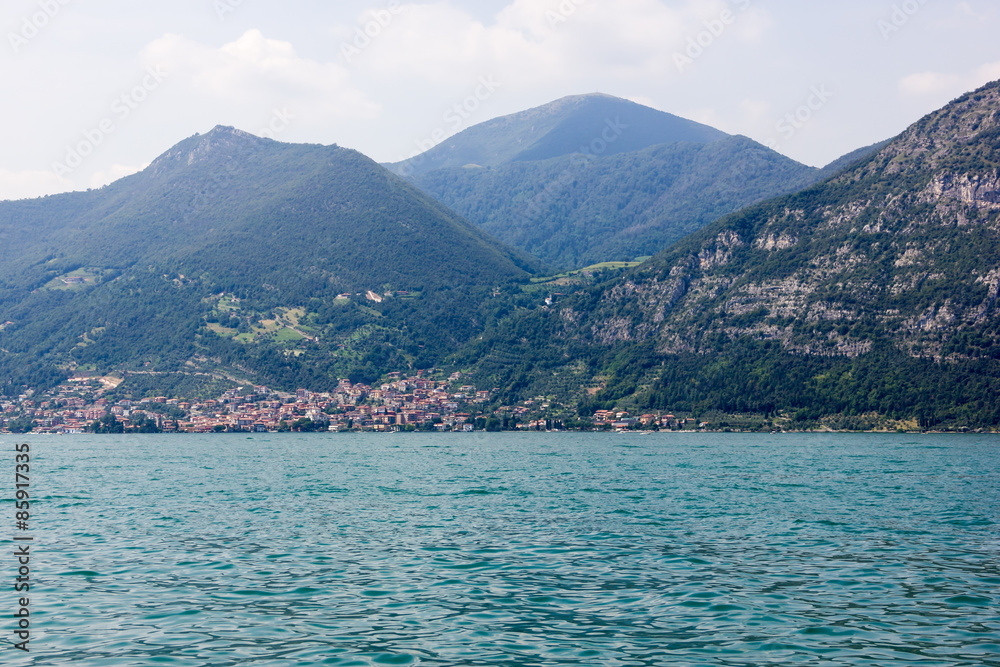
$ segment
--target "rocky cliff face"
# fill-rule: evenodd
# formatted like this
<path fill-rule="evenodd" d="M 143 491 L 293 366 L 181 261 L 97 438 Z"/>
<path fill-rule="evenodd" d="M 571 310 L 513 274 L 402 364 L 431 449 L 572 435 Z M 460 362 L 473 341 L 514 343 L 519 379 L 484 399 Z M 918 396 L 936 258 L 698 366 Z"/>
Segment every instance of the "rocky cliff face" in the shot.
<path fill-rule="evenodd" d="M 724 341 L 745 337 L 774 341 L 793 354 L 853 357 L 865 354 L 882 340 L 913 356 L 952 360 L 992 356 L 1000 347 L 998 300 L 1000 293 L 1000 82 L 964 96 L 914 125 L 868 160 L 809 190 L 760 205 L 725 219 L 657 257 L 628 278 L 604 289 L 597 309 L 588 318 L 567 308 L 565 334 L 607 345 L 623 341 L 653 341 L 659 353 L 710 353 Z"/>

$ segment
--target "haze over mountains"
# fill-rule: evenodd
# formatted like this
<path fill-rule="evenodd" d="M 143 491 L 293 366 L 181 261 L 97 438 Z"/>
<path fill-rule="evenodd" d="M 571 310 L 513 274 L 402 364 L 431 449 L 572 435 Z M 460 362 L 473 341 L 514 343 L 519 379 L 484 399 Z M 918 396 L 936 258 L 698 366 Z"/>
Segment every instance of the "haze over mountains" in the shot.
<path fill-rule="evenodd" d="M 363 155 L 343 148 L 278 143 L 224 127 L 184 140 L 139 173 L 100 190 L 0 204 L 0 393 L 17 394 L 26 386 L 45 386 L 75 370 L 185 373 L 323 390 L 345 376 L 374 383 L 388 372 L 444 365 L 466 371 L 506 402 L 537 395 L 556 397 L 585 413 L 601 406 L 771 415 L 790 411 L 804 424 L 835 416 L 849 426 L 865 426 L 866 414 L 918 420 L 922 426 L 1000 424 L 1000 85 L 992 84 L 929 116 L 890 142 L 861 150 L 837 163 L 847 169 L 814 186 L 756 204 L 714 222 L 708 219 L 822 175 L 748 140 L 612 98 L 584 96 L 474 128 L 427 156 L 427 171 L 413 165 L 409 175 L 461 189 L 485 211 L 507 199 L 545 196 L 535 227 L 541 255 L 560 267 L 607 259 L 610 247 L 634 257 L 643 248 L 660 251 L 651 261 L 624 273 L 591 272 L 542 277 L 543 262 L 501 242 Z M 609 131 L 602 155 L 566 154 L 582 134 Z M 655 234 L 679 233 L 684 224 L 694 231 L 673 246 L 655 245 Z M 532 226 L 511 223 L 506 233 L 523 241 Z M 627 139 L 628 125 L 650 131 Z M 495 199 L 478 199 L 491 187 Z"/>
<path fill-rule="evenodd" d="M 627 260 L 652 254 L 722 216 L 757 201 L 805 187 L 830 173 L 797 163 L 745 137 L 727 135 L 719 130 L 618 98 L 597 94 L 564 98 L 538 108 L 483 123 L 463 131 L 419 156 L 389 167 L 505 243 L 521 249 L 560 269 L 575 268 L 607 260 Z"/>

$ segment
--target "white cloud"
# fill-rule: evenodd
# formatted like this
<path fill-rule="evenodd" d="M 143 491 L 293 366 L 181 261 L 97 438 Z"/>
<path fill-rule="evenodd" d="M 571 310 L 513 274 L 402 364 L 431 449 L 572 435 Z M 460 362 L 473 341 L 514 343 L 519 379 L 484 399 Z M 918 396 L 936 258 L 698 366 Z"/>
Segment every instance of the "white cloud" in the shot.
<path fill-rule="evenodd" d="M 732 31 L 736 41 L 760 39 L 768 24 L 766 14 L 752 9 L 742 13 L 723 0 L 695 1 L 668 4 L 655 0 L 623 0 L 613 3 L 590 0 L 514 0 L 486 24 L 448 2 L 404 5 L 383 36 L 376 38 L 357 66 L 377 73 L 421 80 L 432 85 L 449 85 L 460 79 L 473 80 L 484 74 L 493 74 L 521 88 L 551 86 L 555 76 L 566 85 L 591 90 L 593 81 L 607 77 L 635 80 L 656 76 L 659 84 L 677 75 L 672 56 L 687 43 L 687 39 L 706 29 L 705 22 L 719 17 L 727 8 L 738 17 L 725 31 Z M 727 41 L 724 33 L 718 41 Z"/>
<path fill-rule="evenodd" d="M 992 81 L 1000 79 L 1000 62 L 995 62 L 982 65 L 971 72 L 963 73 L 946 73 L 931 71 L 912 74 L 899 81 L 899 89 L 904 95 L 913 96 L 955 97 L 964 93 L 978 88 Z"/>
<path fill-rule="evenodd" d="M 276 106 L 296 108 L 296 119 L 305 123 L 326 122 L 340 118 L 366 118 L 378 115 L 382 109 L 353 84 L 350 71 L 339 63 L 323 63 L 300 57 L 290 43 L 266 38 L 260 30 L 254 29 L 246 32 L 236 41 L 214 48 L 175 34 L 168 34 L 152 42 L 143 50 L 142 57 L 145 64 L 163 67 L 170 73 L 171 87 L 181 86 L 189 104 L 202 105 L 200 116 L 207 116 L 204 106 L 216 113 L 223 113 L 231 122 L 254 127 Z"/>

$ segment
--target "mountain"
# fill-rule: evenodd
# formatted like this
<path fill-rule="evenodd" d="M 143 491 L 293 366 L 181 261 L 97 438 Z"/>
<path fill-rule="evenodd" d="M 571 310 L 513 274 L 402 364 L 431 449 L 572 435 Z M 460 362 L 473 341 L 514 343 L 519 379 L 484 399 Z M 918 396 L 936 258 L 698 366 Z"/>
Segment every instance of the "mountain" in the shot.
<path fill-rule="evenodd" d="M 682 142 L 704 144 L 724 138 L 726 134 L 713 128 L 622 99 L 601 94 L 566 97 L 543 106 L 485 122 L 465 130 L 418 156 L 389 166 L 395 172 L 407 176 L 421 174 L 440 169 L 461 168 L 466 166 L 495 167 L 521 161 L 538 161 L 580 153 L 611 155 L 639 150 L 655 145 Z"/>
<path fill-rule="evenodd" d="M 483 284 L 520 275 L 533 261 L 504 247 L 357 152 L 341 148 L 284 144 L 220 126 L 210 133 L 185 140 L 155 160 L 146 170 L 99 190 L 0 204 L 0 233 L 7 242 L 0 254 L 0 274 L 50 276 L 60 267 L 81 262 L 115 270 L 150 261 L 175 263 L 192 274 L 216 263 L 230 274 L 263 276 L 276 285 L 304 267 L 317 266 L 337 289 L 357 289 L 385 284 L 401 290 L 464 281 Z M 245 288 L 260 289 L 260 285 L 247 281 Z"/>
<path fill-rule="evenodd" d="M 0 205 L 0 354 L 0 367 L 13 389 L 24 373 L 49 377 L 53 368 L 142 369 L 156 372 L 186 368 L 240 367 L 267 378 L 294 382 L 297 375 L 328 378 L 362 368 L 372 378 L 388 363 L 405 366 L 419 357 L 425 365 L 472 334 L 475 309 L 498 285 L 526 280 L 537 262 L 504 246 L 361 154 L 338 147 L 283 144 L 219 126 L 206 135 L 193 136 L 161 155 L 146 170 L 101 189 Z"/>
<path fill-rule="evenodd" d="M 465 355 L 486 379 L 519 392 L 544 393 L 546 379 L 561 375 L 566 386 L 592 387 L 589 393 L 577 392 L 586 410 L 623 403 L 636 408 L 794 416 L 798 423 L 854 427 L 873 417 L 906 420 L 930 428 L 939 425 L 980 426 L 1000 423 L 1000 85 L 994 82 L 927 116 L 873 154 L 813 188 L 758 204 L 707 226 L 620 278 L 594 286 L 561 284 L 557 289 L 568 296 L 499 326 Z M 561 361 L 570 354 L 573 366 Z"/>
<path fill-rule="evenodd" d="M 753 141 L 618 98 L 602 95 L 568 97 L 532 110 L 497 119 L 467 129 L 421 155 L 389 167 L 490 234 L 559 268 L 573 268 L 608 260 L 626 260 L 652 254 L 718 218 L 757 201 L 803 188 L 819 179 L 822 172 L 793 161 Z"/>
<path fill-rule="evenodd" d="M 826 179 L 852 166 L 876 153 L 890 143 L 889 139 L 867 146 L 857 149 L 835 160 L 822 168 L 819 173 L 819 177 L 817 181 Z"/>
<path fill-rule="evenodd" d="M 198 378 L 229 378 L 282 388 L 332 389 L 340 376 L 371 383 L 391 371 L 444 366 L 460 370 L 506 405 L 529 398 L 546 411 L 574 406 L 581 417 L 600 409 L 671 410 L 724 427 L 996 427 L 1000 421 L 1000 82 L 953 101 L 870 154 L 846 157 L 835 175 L 804 190 L 764 201 L 710 223 L 632 270 L 603 265 L 543 278 L 530 258 L 506 247 L 365 157 L 337 147 L 285 145 L 224 128 L 182 142 L 142 172 L 101 190 L 0 205 L 0 394 L 52 385 L 73 370 L 130 373 L 156 388 L 168 381 L 189 391 Z M 738 137 L 704 143 L 701 154 Z M 628 161 L 630 152 L 601 159 Z"/>
<path fill-rule="evenodd" d="M 608 260 L 617 261 L 652 255 L 722 216 L 757 201 L 813 183 L 814 171 L 743 137 L 730 137 L 708 144 L 687 143 L 659 145 L 639 151 L 598 158 L 577 155 L 536 162 L 520 162 L 490 169 L 441 169 L 413 179 L 418 186 L 504 242 L 521 249 L 558 268 L 574 268 Z"/>

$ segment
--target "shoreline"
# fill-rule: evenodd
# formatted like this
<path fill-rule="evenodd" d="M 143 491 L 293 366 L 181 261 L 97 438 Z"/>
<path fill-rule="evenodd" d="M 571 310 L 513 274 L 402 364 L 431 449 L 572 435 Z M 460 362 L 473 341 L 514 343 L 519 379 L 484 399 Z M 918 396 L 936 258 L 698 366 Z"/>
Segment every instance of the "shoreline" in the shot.
<path fill-rule="evenodd" d="M 416 430 L 412 431 L 400 430 L 385 431 L 356 429 L 351 430 L 285 431 L 174 431 L 114 433 L 33 431 L 25 433 L 16 433 L 0 430 L 0 436 L 23 438 L 34 436 L 88 436 L 103 435 L 126 436 L 174 436 L 209 435 L 213 436 L 294 435 L 314 434 L 325 435 L 433 435 L 516 434 L 571 434 L 594 433 L 614 436 L 619 435 L 719 435 L 954 435 L 1000 435 L 1000 429 L 903 431 L 895 430 L 845 430 L 817 429 L 766 431 L 701 429 L 697 430 L 628 430 L 578 429 L 544 430 L 523 429 L 494 431 L 478 430 Z"/>

